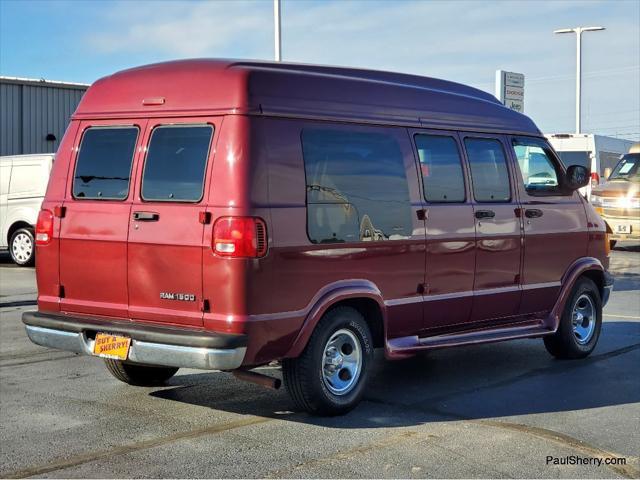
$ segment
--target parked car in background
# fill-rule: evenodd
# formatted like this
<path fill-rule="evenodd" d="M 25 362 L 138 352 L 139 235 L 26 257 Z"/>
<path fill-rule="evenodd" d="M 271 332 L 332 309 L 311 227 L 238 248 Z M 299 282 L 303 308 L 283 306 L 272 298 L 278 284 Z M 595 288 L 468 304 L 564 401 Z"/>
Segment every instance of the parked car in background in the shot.
<path fill-rule="evenodd" d="M 363 396 L 372 367 L 374 347 L 383 348 L 388 359 L 406 358 L 425 350 L 522 338 L 542 338 L 549 353 L 560 358 L 584 358 L 594 350 L 613 280 L 608 273 L 608 240 L 604 222 L 577 190 L 589 182 L 589 170 L 581 165 L 565 166 L 530 118 L 506 108 L 487 92 L 451 82 L 409 75 L 345 68 L 265 62 L 201 60 L 170 62 L 126 70 L 97 81 L 84 95 L 60 147 L 36 229 L 38 310 L 22 315 L 30 339 L 37 344 L 105 358 L 110 373 L 131 385 L 157 385 L 171 378 L 180 367 L 234 371 L 235 376 L 277 388 L 279 380 L 249 370 L 276 360 L 282 363 L 283 380 L 297 407 L 318 414 L 341 414 L 353 408 Z"/>
<path fill-rule="evenodd" d="M 610 227 L 612 232 L 610 236 L 612 249 L 617 240 L 640 240 L 640 143 L 635 143 L 627 154 L 623 156 L 605 182 L 592 190 L 591 201 L 597 211 Z"/>
<path fill-rule="evenodd" d="M 0 250 L 9 250 L 11 257 L 16 264 L 23 266 L 34 265 L 35 254 L 34 230 L 47 185 L 55 154 L 32 154 L 0 157 Z"/>
<path fill-rule="evenodd" d="M 606 170 L 611 170 L 617 163 L 622 155 L 627 153 L 633 142 L 629 140 L 594 134 L 570 134 L 559 133 L 555 134 L 546 134 L 547 138 L 560 157 L 565 166 L 574 165 L 583 165 L 591 171 L 591 182 L 579 191 L 589 200 L 593 189 L 606 179 Z"/>

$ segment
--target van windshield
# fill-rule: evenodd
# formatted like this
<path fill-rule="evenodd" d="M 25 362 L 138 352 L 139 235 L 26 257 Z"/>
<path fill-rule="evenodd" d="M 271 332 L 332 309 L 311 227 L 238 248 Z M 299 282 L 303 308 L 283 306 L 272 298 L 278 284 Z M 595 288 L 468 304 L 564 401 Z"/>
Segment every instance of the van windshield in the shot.
<path fill-rule="evenodd" d="M 607 180 L 623 180 L 640 182 L 640 154 L 628 154 L 623 156 Z"/>

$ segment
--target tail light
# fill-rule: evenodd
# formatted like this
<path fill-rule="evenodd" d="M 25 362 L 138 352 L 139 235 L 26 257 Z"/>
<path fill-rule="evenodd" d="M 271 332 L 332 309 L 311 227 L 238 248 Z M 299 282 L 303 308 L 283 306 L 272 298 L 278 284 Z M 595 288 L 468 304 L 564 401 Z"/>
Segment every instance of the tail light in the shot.
<path fill-rule="evenodd" d="M 50 242 L 53 235 L 53 228 L 54 220 L 53 213 L 48 210 L 41 210 L 38 216 L 35 234 L 36 245 L 46 245 Z"/>
<path fill-rule="evenodd" d="M 266 226 L 262 219 L 254 217 L 221 217 L 214 223 L 212 247 L 216 255 L 231 257 L 261 257 L 266 254 L 267 248 Z"/>
<path fill-rule="evenodd" d="M 591 187 L 594 188 L 598 186 L 600 181 L 600 178 L 598 173 L 596 172 L 592 172 L 591 175 Z"/>

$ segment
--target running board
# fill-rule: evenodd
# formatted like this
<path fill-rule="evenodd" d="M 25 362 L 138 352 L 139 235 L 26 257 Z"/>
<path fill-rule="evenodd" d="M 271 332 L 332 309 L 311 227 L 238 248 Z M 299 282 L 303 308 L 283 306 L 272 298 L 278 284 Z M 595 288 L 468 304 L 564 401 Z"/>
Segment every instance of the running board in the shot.
<path fill-rule="evenodd" d="M 386 350 L 388 358 L 404 357 L 408 354 L 425 350 L 451 347 L 465 345 L 470 345 L 503 341 L 522 338 L 535 338 L 553 333 L 553 331 L 547 327 L 541 322 L 536 322 L 523 325 L 503 328 L 477 330 L 462 333 L 439 335 L 430 337 L 420 338 L 413 336 L 395 338 L 387 341 Z"/>

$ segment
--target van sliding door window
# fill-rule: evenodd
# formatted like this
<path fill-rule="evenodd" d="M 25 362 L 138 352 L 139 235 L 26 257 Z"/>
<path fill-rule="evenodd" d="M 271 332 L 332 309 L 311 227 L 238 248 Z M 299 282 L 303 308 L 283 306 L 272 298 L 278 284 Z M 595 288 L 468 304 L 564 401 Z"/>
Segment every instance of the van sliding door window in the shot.
<path fill-rule="evenodd" d="M 496 139 L 480 138 L 466 138 L 464 142 L 470 166 L 474 196 L 476 202 L 508 202 L 511 198 L 509 175 L 504 151 L 501 142 Z"/>
<path fill-rule="evenodd" d="M 461 160 L 456 141 L 453 137 L 418 134 L 415 139 L 419 155 L 425 198 L 428 202 L 437 203 L 457 203 L 465 201 L 465 188 L 464 177 Z"/>
<path fill-rule="evenodd" d="M 212 125 L 191 125 L 177 126 L 173 125 L 156 127 L 152 133 L 142 179 L 142 199 L 148 201 L 199 202 L 203 194 L 204 177 L 213 130 Z"/>
<path fill-rule="evenodd" d="M 128 195 L 132 163 L 139 129 L 135 127 L 93 127 L 85 130 L 81 143 L 73 181 L 73 197 L 77 199 L 122 200 L 126 199 Z"/>
<path fill-rule="evenodd" d="M 369 241 L 396 240 L 409 238 L 412 233 L 412 220 L 409 193 L 403 156 L 399 145 L 391 135 L 376 132 L 318 129 L 303 130 L 302 138 L 306 183 L 308 237 L 314 243 L 335 243 Z"/>

